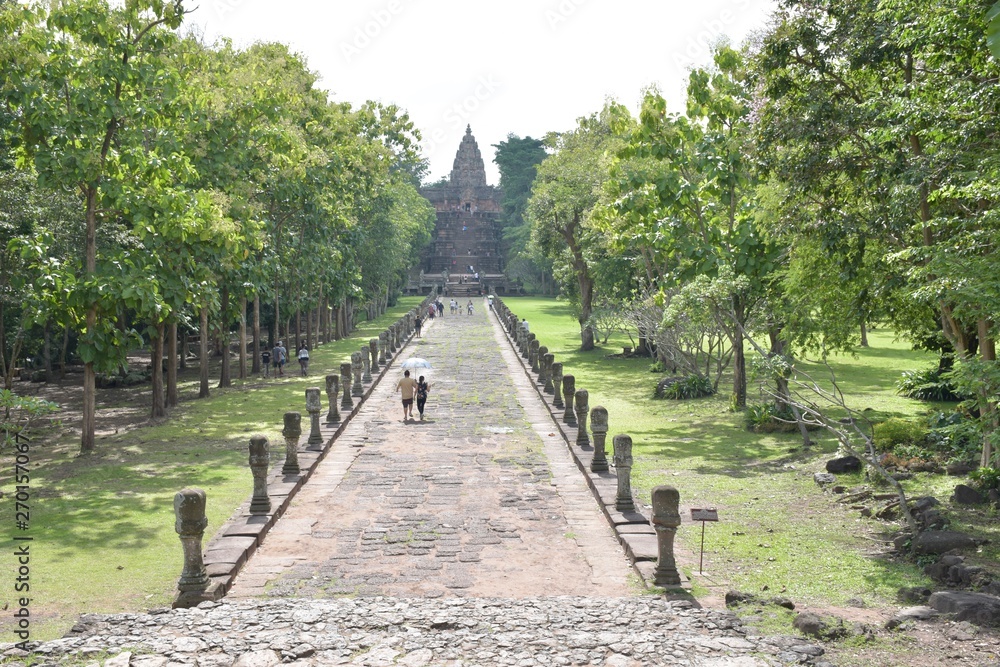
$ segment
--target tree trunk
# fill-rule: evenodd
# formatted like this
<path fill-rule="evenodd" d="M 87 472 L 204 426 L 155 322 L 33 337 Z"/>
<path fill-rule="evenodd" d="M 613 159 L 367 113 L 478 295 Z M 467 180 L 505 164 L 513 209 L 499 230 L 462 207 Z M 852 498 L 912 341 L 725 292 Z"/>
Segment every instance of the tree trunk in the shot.
<path fill-rule="evenodd" d="M 261 372 L 261 352 L 262 354 L 261 344 L 260 296 L 255 293 L 254 298 L 253 333 L 253 353 L 252 372 L 255 376 Z"/>
<path fill-rule="evenodd" d="M 985 426 L 983 435 L 980 467 L 992 467 L 994 455 L 991 437 L 1000 427 L 1000 421 L 998 413 L 997 404 L 992 400 L 993 392 L 984 387 L 979 399 L 981 416 L 981 421 Z M 994 339 L 990 335 L 990 322 L 985 319 L 979 319 L 978 326 L 980 357 L 983 362 L 996 362 L 996 348 Z"/>
<path fill-rule="evenodd" d="M 70 335 L 70 328 L 66 325 L 63 330 L 63 337 L 62 348 L 60 354 L 60 379 L 64 379 L 67 373 L 68 357 L 68 350 Z"/>
<path fill-rule="evenodd" d="M 51 352 L 51 320 L 46 320 L 43 330 L 43 361 L 46 381 L 49 382 L 53 379 L 53 368 Z"/>
<path fill-rule="evenodd" d="M 155 330 L 151 344 L 151 367 L 152 375 L 151 379 L 152 391 L 151 418 L 157 418 L 166 417 L 166 409 L 164 397 L 163 368 L 163 360 L 165 323 L 153 321 L 153 326 Z"/>
<path fill-rule="evenodd" d="M 180 339 L 181 348 L 180 355 L 178 362 L 178 367 L 181 369 L 187 369 L 187 362 L 190 352 L 190 331 L 188 327 L 184 327 Z"/>
<path fill-rule="evenodd" d="M 167 376 L 166 399 L 167 407 L 176 407 L 179 403 L 178 383 L 177 385 L 178 375 L 177 371 L 178 365 L 178 326 L 176 322 L 172 322 L 168 325 L 167 346 L 167 354 L 168 360 L 166 372 Z"/>
<path fill-rule="evenodd" d="M 96 412 L 96 374 L 93 361 L 84 364 L 82 414 L 81 452 L 86 453 L 92 452 L 95 448 Z M 88 279 L 96 273 L 96 250 L 97 200 L 98 190 L 96 185 L 88 185 L 86 189 L 85 259 L 84 278 Z M 97 324 L 97 302 L 89 304 L 86 313 L 86 330 L 90 333 L 95 332 Z"/>
<path fill-rule="evenodd" d="M 223 286 L 221 291 L 220 300 L 219 334 L 221 361 L 221 366 L 219 388 L 230 387 L 232 384 L 231 379 L 230 346 L 230 323 L 228 311 L 229 305 L 229 291 L 228 286 Z"/>
<path fill-rule="evenodd" d="M 210 396 L 209 385 L 209 328 L 208 305 L 204 303 L 200 309 L 200 383 L 199 398 L 206 398 Z"/>
<path fill-rule="evenodd" d="M 869 348 L 868 331 L 866 323 L 863 319 L 860 325 L 860 337 L 861 335 L 860 343 L 861 347 L 865 348 Z"/>
<path fill-rule="evenodd" d="M 733 357 L 734 375 L 733 396 L 732 405 L 735 410 L 745 410 L 747 394 L 746 363 L 744 343 L 744 327 L 746 323 L 745 305 L 741 297 L 733 296 L 733 303 L 734 315 L 737 321 L 736 334 L 733 341 L 734 353 Z"/>
<path fill-rule="evenodd" d="M 240 298 L 239 340 L 239 362 L 238 375 L 239 379 L 244 380 L 247 378 L 247 319 L 246 315 L 247 305 L 247 299 L 244 293 Z"/>
<path fill-rule="evenodd" d="M 306 343 L 309 350 L 314 349 L 313 340 L 313 329 L 312 325 L 313 317 L 313 310 L 309 308 L 306 312 Z"/>

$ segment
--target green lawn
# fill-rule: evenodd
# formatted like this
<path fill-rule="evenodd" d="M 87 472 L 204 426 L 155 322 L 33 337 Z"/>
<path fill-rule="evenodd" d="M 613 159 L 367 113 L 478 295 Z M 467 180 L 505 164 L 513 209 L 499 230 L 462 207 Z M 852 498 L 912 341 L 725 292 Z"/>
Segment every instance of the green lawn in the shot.
<path fill-rule="evenodd" d="M 567 305 L 554 299 L 510 298 L 504 300 L 518 317 L 527 319 L 531 330 L 576 379 L 576 388 L 588 390 L 591 407 L 602 405 L 609 411 L 609 436 L 627 432 L 634 440 L 633 484 L 641 498 L 648 498 L 652 487 L 666 483 L 679 489 L 683 507 L 717 507 L 721 521 L 706 528 L 705 571 L 739 591 L 787 595 L 798 603 L 841 605 L 855 597 L 872 606 L 893 603 L 900 585 L 927 585 L 917 565 L 879 557 L 886 525 L 867 520 L 822 493 L 812 478 L 836 452 L 836 441 L 823 433 L 813 433 L 816 444 L 804 449 L 799 434 L 756 434 L 743 429 L 741 416 L 728 410 L 732 378 L 724 378 L 717 396 L 685 401 L 657 400 L 652 397 L 659 375 L 650 372 L 651 359 L 618 357 L 624 345 L 633 345 L 624 334 L 590 352 L 580 351 L 579 326 Z M 853 409 L 870 408 L 899 417 L 918 417 L 937 406 L 897 396 L 894 385 L 903 370 L 925 368 L 937 360 L 931 353 L 913 351 L 888 331 L 880 330 L 870 334 L 870 349 L 831 358 L 828 363 Z M 919 474 L 909 490 L 935 493 L 945 502 L 957 479 Z M 678 544 L 697 560 L 701 524 L 687 524 L 678 532 Z M 996 542 L 997 528 L 985 516 L 969 528 Z M 820 364 L 801 363 L 819 380 L 830 375 Z M 749 402 L 765 400 L 752 382 Z M 864 483 L 859 475 L 841 479 L 849 486 Z"/>
<path fill-rule="evenodd" d="M 351 337 L 313 350 L 309 378 L 300 378 L 296 362 L 280 380 L 253 377 L 226 390 L 213 389 L 210 399 L 196 400 L 198 381 L 189 377 L 181 386 L 182 402 L 162 423 L 99 439 L 96 454 L 78 457 L 78 439 L 54 429 L 39 433 L 32 444 L 31 585 L 32 640 L 49 639 L 64 635 L 80 613 L 116 613 L 169 605 L 182 567 L 182 551 L 174 529 L 173 494 L 186 486 L 197 486 L 207 491 L 209 524 L 204 544 L 253 491 L 247 450 L 251 433 L 263 433 L 272 441 L 272 457 L 283 453 L 282 414 L 290 410 L 305 411 L 304 389 L 313 385 L 325 389 L 324 375 L 339 371 L 339 364 L 400 315 L 419 303 L 420 298 L 405 298 L 386 315 L 374 321 L 361 323 Z M 10 455 L 4 457 L 0 486 L 10 522 L 14 521 L 12 463 Z M 0 622 L 0 640 L 12 640 L 11 616 L 7 613 Z M 15 597 L 11 583 L 2 598 L 13 610 Z M 10 556 L 5 561 L 12 580 L 15 563 Z M 7 539 L 4 553 L 12 553 L 14 541 Z"/>

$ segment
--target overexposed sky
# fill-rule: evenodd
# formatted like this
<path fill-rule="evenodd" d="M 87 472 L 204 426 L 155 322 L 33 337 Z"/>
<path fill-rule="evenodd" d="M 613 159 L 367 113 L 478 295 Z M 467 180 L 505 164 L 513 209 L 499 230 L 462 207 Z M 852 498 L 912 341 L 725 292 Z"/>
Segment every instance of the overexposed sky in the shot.
<path fill-rule="evenodd" d="M 643 88 L 655 83 L 665 94 L 673 110 L 682 111 L 688 68 L 710 63 L 710 45 L 723 36 L 738 44 L 751 32 L 762 29 L 776 4 L 774 0 L 513 0 L 489 3 L 471 0 L 201 0 L 187 22 L 198 27 L 209 40 L 224 36 L 244 47 L 256 41 L 280 41 L 304 55 L 334 99 L 358 105 L 369 98 L 405 108 L 423 135 L 422 150 L 429 160 L 431 181 L 448 174 L 466 125 L 470 123 L 485 160 L 490 183 L 499 181 L 492 146 L 512 134 L 541 138 L 546 132 L 573 129 L 576 118 L 599 110 L 609 96 L 637 110 Z"/>

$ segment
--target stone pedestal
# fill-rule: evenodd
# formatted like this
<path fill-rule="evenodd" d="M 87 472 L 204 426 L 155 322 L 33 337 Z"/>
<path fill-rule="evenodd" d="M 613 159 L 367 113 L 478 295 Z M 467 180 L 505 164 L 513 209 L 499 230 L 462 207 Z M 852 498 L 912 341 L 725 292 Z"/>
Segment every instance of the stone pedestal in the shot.
<path fill-rule="evenodd" d="M 535 334 L 531 333 L 525 333 L 525 337 L 523 349 L 522 353 L 522 357 L 530 362 L 530 349 L 531 343 L 535 338 Z"/>
<path fill-rule="evenodd" d="M 669 486 L 657 486 L 652 491 L 652 522 L 657 535 L 658 555 L 657 565 L 654 574 L 654 583 L 659 586 L 676 586 L 681 584 L 681 578 L 677 568 L 674 553 L 674 541 L 677 529 L 681 524 L 681 518 L 679 512 L 679 493 L 676 488 Z"/>
<path fill-rule="evenodd" d="M 250 514 L 268 514 L 271 510 L 271 503 L 268 495 L 267 484 L 267 475 L 269 463 L 269 444 L 267 438 L 261 435 L 256 435 L 250 438 L 249 455 L 249 464 L 253 477 L 253 495 L 251 500 L 250 509 Z"/>
<path fill-rule="evenodd" d="M 552 365 L 551 378 L 553 389 L 553 406 L 558 409 L 563 409 L 565 406 L 562 395 L 563 375 L 563 366 L 562 362 L 554 362 Z"/>
<path fill-rule="evenodd" d="M 536 381 L 540 386 L 544 386 L 545 382 L 545 374 L 544 357 L 548 354 L 548 350 L 547 346 L 539 346 L 536 356 L 536 363 L 538 376 Z"/>
<path fill-rule="evenodd" d="M 348 362 L 343 362 L 340 367 L 341 373 L 341 385 L 343 396 L 341 403 L 341 409 L 350 412 L 354 405 L 352 397 L 351 384 L 352 363 Z"/>
<path fill-rule="evenodd" d="M 606 454 L 606 437 L 608 430 L 608 412 L 603 406 L 595 406 L 590 413 L 591 428 L 593 435 L 593 440 L 594 452 L 590 466 L 590 470 L 596 473 L 609 471 L 609 466 Z"/>
<path fill-rule="evenodd" d="M 352 397 L 362 397 L 364 393 L 364 390 L 362 382 L 362 360 L 360 352 L 354 352 L 351 356 L 351 367 L 354 379 L 351 391 Z"/>
<path fill-rule="evenodd" d="M 339 377 L 335 374 L 326 375 L 326 392 L 329 404 L 329 409 L 326 420 L 328 424 L 341 422 L 341 420 L 338 408 L 339 390 Z"/>
<path fill-rule="evenodd" d="M 581 447 L 589 446 L 590 442 L 587 430 L 587 419 L 589 411 L 589 392 L 583 388 L 575 392 L 575 411 L 577 423 L 577 431 L 576 444 Z"/>
<path fill-rule="evenodd" d="M 388 357 L 387 354 L 387 333 L 381 332 L 378 337 L 379 354 L 378 361 L 379 365 L 385 365 Z"/>
<path fill-rule="evenodd" d="M 283 427 L 282 434 L 285 440 L 286 450 L 286 456 L 282 471 L 282 475 L 297 475 L 301 472 L 297 456 L 299 440 L 302 432 L 301 423 L 301 415 L 297 412 L 285 412 L 283 420 Z"/>
<path fill-rule="evenodd" d="M 307 441 L 308 449 L 314 451 L 322 451 L 323 440 L 320 428 L 320 417 L 321 407 L 320 389 L 316 387 L 312 387 L 305 390 L 307 411 L 310 416 L 310 433 Z"/>
<path fill-rule="evenodd" d="M 388 351 L 395 355 L 398 349 L 398 343 L 397 336 L 398 332 L 398 328 L 394 323 L 388 330 L 388 345 L 389 343 Z"/>
<path fill-rule="evenodd" d="M 362 381 L 365 383 L 371 383 L 373 380 L 370 367 L 369 351 L 367 346 L 363 346 L 360 350 L 363 371 L 362 376 Z"/>
<path fill-rule="evenodd" d="M 175 529 L 181 541 L 184 559 L 182 573 L 177 585 L 178 592 L 172 604 L 173 608 L 187 608 L 196 606 L 205 601 L 213 601 L 222 597 L 218 585 L 212 584 L 205 567 L 202 552 L 202 542 L 205 529 L 208 523 L 206 516 L 206 495 L 203 490 L 196 488 L 186 488 L 175 494 L 174 500 L 175 520 Z"/>
<path fill-rule="evenodd" d="M 573 375 L 564 375 L 562 391 L 565 404 L 563 418 L 563 422 L 571 426 L 576 426 L 576 418 L 574 410 L 575 378 Z"/>
<path fill-rule="evenodd" d="M 381 371 L 380 363 L 384 363 L 384 360 L 380 361 L 379 355 L 378 340 L 376 337 L 369 340 L 369 354 L 371 361 L 371 371 L 373 374 L 377 374 Z"/>
<path fill-rule="evenodd" d="M 627 435 L 617 435 L 613 437 L 614 462 L 617 478 L 616 510 L 620 512 L 635 511 L 635 506 L 631 491 L 631 484 L 630 477 L 633 460 L 632 455 L 632 438 Z"/>
<path fill-rule="evenodd" d="M 543 386 L 543 393 L 548 394 L 554 394 L 554 386 L 552 378 L 552 367 L 554 363 L 554 355 L 551 353 L 547 353 L 543 355 L 543 362 L 541 366 L 542 371 L 540 381 Z"/>
<path fill-rule="evenodd" d="M 528 362 L 532 372 L 537 373 L 538 371 L 538 353 L 541 346 L 540 345 L 538 339 L 534 339 L 529 342 L 529 351 Z"/>

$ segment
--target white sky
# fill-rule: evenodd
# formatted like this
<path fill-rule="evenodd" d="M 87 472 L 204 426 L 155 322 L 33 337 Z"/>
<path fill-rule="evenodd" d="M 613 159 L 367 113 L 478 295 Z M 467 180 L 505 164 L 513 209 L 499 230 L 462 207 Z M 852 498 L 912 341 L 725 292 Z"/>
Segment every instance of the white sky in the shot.
<path fill-rule="evenodd" d="M 682 111 L 688 68 L 710 63 L 710 45 L 722 35 L 739 44 L 749 33 L 763 28 L 776 0 L 505 0 L 501 2 L 446 0 L 200 0 L 188 23 L 197 24 L 209 40 L 225 35 L 242 47 L 257 41 L 280 41 L 303 55 L 335 99 L 358 105 L 369 98 L 405 108 L 423 135 L 423 153 L 429 160 L 431 181 L 448 174 L 467 123 L 471 125 L 486 163 L 489 182 L 498 183 L 493 146 L 509 135 L 541 137 L 548 131 L 573 129 L 576 118 L 598 111 L 609 96 L 637 110 L 643 88 L 655 83 L 664 93 L 672 109 Z"/>

